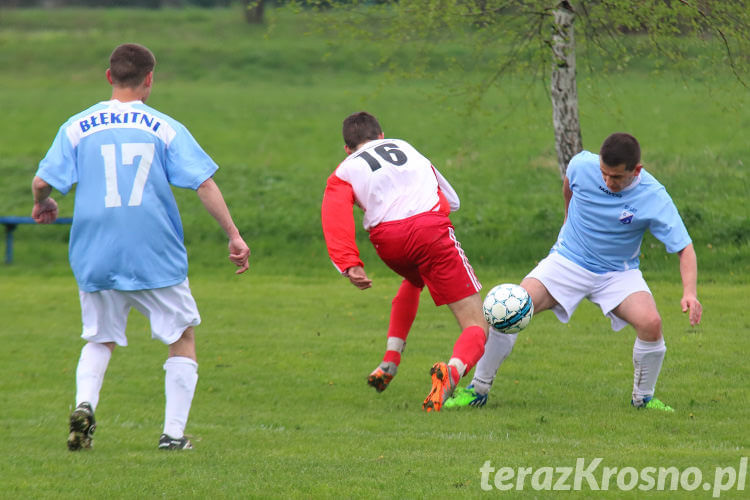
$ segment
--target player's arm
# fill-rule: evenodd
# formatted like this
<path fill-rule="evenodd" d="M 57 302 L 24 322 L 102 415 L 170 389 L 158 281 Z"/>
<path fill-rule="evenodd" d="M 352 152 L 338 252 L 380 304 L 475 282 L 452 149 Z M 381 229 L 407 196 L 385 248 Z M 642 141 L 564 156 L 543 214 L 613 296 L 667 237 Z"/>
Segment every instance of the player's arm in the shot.
<path fill-rule="evenodd" d="M 36 175 L 32 182 L 32 192 L 34 201 L 34 205 L 32 211 L 32 217 L 36 223 L 45 224 L 52 223 L 57 219 L 58 209 L 57 203 L 50 196 L 52 190 L 52 186 Z"/>
<path fill-rule="evenodd" d="M 353 209 L 355 198 L 352 186 L 338 177 L 334 173 L 328 178 L 321 208 L 321 219 L 324 236 L 329 256 L 334 265 L 340 273 L 350 279 L 353 284 L 361 289 L 369 288 L 371 282 L 364 271 L 364 265 L 360 258 L 355 236 L 355 226 L 353 214 Z"/>
<path fill-rule="evenodd" d="M 197 193 L 206 210 L 215 218 L 225 232 L 229 240 L 229 258 L 238 268 L 235 274 L 240 274 L 246 271 L 249 266 L 249 261 L 250 249 L 241 236 L 238 229 L 234 223 L 221 192 L 213 179 L 209 178 L 198 187 Z"/>
<path fill-rule="evenodd" d="M 460 200 L 458 195 L 451 185 L 433 165 L 432 167 L 438 182 L 439 191 L 442 193 L 450 208 L 450 212 L 456 212 L 460 207 Z"/>
<path fill-rule="evenodd" d="M 567 176 L 564 177 L 562 192 L 563 190 L 564 206 L 564 220 L 568 219 L 567 218 L 568 212 L 568 208 L 573 194 L 571 189 L 569 180 Z"/>
<path fill-rule="evenodd" d="M 683 296 L 681 300 L 682 312 L 689 312 L 689 320 L 691 325 L 696 325 L 700 322 L 702 314 L 702 306 L 697 297 L 697 257 L 692 243 L 691 243 L 678 252 L 680 264 L 680 272 L 683 285 Z"/>

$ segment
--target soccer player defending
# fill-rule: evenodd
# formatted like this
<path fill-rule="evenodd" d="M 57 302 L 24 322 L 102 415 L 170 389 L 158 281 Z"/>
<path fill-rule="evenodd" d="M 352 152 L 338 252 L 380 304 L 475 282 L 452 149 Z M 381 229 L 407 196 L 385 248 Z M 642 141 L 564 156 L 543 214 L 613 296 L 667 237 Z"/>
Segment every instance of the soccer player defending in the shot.
<path fill-rule="evenodd" d="M 76 407 L 70 416 L 70 432 L 67 443 L 69 450 L 90 449 L 95 428 L 95 413 L 104 376 L 115 345 L 127 346 L 125 331 L 128 314 L 133 307 L 149 318 L 153 337 L 169 345 L 169 355 L 164 365 L 166 402 L 164 429 L 159 441 L 158 449 L 188 449 L 193 446 L 183 434 L 198 378 L 193 327 L 201 320 L 187 280 L 187 257 L 179 213 L 170 185 L 195 190 L 208 212 L 216 219 L 228 236 L 229 257 L 241 274 L 248 269 L 249 249 L 234 223 L 213 176 L 218 168 L 182 124 L 144 104 L 152 89 L 155 58 L 146 47 L 126 43 L 113 50 L 106 76 L 113 89 L 111 99 L 97 104 L 71 117 L 62 125 L 48 153 L 41 162 L 32 183 L 34 202 L 32 215 L 37 223 L 52 223 L 57 217 L 57 204 L 50 196 L 53 187 L 65 194 L 77 183 L 68 257 L 79 288 L 84 344 L 76 372 Z"/>
<path fill-rule="evenodd" d="M 551 308 L 560 321 L 567 323 L 580 302 L 586 298 L 598 305 L 611 322 L 612 329 L 618 331 L 630 323 L 637 333 L 633 349 L 634 380 L 631 403 L 634 407 L 673 411 L 671 407 L 654 398 L 655 387 L 666 349 L 662 333 L 662 321 L 651 293 L 638 267 L 641 242 L 646 229 L 665 244 L 667 252 L 679 254 L 679 266 L 683 285 L 682 310 L 689 313 L 689 323 L 696 326 L 700 321 L 703 310 L 696 293 L 697 259 L 690 237 L 676 207 L 664 187 L 642 167 L 640 146 L 632 135 L 616 132 L 605 140 L 598 155 L 583 150 L 570 161 L 563 184 L 565 219 L 557 240 L 550 252 L 520 283 L 530 294 L 537 313 Z M 457 390 L 455 396 L 446 403 L 446 408 L 484 405 L 499 366 L 511 352 L 518 334 L 503 334 L 491 329 L 484 357 L 479 361 L 471 386 Z"/>
<path fill-rule="evenodd" d="M 416 315 L 421 291 L 426 284 L 436 305 L 448 304 L 462 330 L 448 363 L 438 362 L 431 369 L 432 389 L 422 405 L 425 411 L 440 411 L 444 401 L 451 395 L 459 379 L 471 369 L 483 353 L 488 327 L 482 313 L 479 291 L 481 287 L 456 237 L 448 213 L 459 209 L 459 199 L 452 187 L 422 154 L 404 140 L 386 139 L 376 118 L 364 111 L 348 116 L 343 123 L 344 149 L 348 156 L 328 179 L 322 205 L 322 223 L 328 251 L 335 267 L 359 289 L 368 289 L 372 283 L 365 272 L 355 240 L 355 227 L 352 210 L 354 203 L 364 210 L 363 224 L 380 258 L 404 279 L 392 303 L 385 355 L 382 362 L 368 377 L 368 383 L 379 392 L 385 390 L 395 375 L 408 334 Z"/>

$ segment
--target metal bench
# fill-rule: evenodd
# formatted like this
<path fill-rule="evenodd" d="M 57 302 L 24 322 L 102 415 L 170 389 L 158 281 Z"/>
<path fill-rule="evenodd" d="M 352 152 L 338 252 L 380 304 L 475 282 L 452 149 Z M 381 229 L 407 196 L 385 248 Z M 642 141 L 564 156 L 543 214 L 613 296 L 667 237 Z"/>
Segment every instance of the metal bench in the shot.
<path fill-rule="evenodd" d="M 0 216 L 0 224 L 5 225 L 6 238 L 5 261 L 6 264 L 11 264 L 13 260 L 13 244 L 14 232 L 19 224 L 36 224 L 32 217 L 10 216 Z M 72 218 L 58 218 L 53 224 L 72 224 Z"/>

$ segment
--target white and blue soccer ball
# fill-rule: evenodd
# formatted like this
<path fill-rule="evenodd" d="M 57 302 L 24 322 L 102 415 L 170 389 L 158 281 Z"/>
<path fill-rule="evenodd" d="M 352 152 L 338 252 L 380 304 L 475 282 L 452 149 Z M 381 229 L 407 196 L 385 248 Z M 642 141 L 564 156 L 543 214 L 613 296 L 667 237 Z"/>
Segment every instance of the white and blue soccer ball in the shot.
<path fill-rule="evenodd" d="M 519 285 L 513 284 L 500 284 L 491 289 L 486 296 L 483 303 L 483 310 L 486 321 L 497 330 L 503 333 L 516 333 L 524 329 L 532 319 L 533 313 L 533 303 L 527 291 Z"/>

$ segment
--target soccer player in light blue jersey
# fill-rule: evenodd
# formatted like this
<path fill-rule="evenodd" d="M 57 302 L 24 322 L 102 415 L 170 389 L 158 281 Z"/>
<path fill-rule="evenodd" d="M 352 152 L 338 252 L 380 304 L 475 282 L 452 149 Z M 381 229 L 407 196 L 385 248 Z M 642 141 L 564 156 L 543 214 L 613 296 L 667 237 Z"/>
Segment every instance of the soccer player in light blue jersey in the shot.
<path fill-rule="evenodd" d="M 187 280 L 188 265 L 181 220 L 170 186 L 193 189 L 209 213 L 215 218 L 228 237 L 229 258 L 237 267 L 237 274 L 247 271 L 250 251 L 234 223 L 222 195 L 212 177 L 218 168 L 181 123 L 144 104 L 152 89 L 155 58 L 146 47 L 127 43 L 114 49 L 105 75 L 112 87 L 112 99 L 96 104 L 64 122 L 47 154 L 40 163 L 32 184 L 34 203 L 32 215 L 37 223 L 53 223 L 58 214 L 57 203 L 50 196 L 53 187 L 64 195 L 76 184 L 73 220 L 70 236 L 69 260 L 80 291 L 84 344 L 76 371 L 76 407 L 70 416 L 70 432 L 67 443 L 69 450 L 90 449 L 96 425 L 94 415 L 105 373 L 115 345 L 127 346 L 126 327 L 129 310 L 134 307 L 150 320 L 152 337 L 168 345 L 168 357 L 164 365 L 166 405 L 164 429 L 157 447 L 168 450 L 193 448 L 184 431 L 198 378 L 194 328 L 201 320 Z"/>
<path fill-rule="evenodd" d="M 633 354 L 634 376 L 631 402 L 634 407 L 674 411 L 671 407 L 654 398 L 655 387 L 666 350 L 662 329 L 662 321 L 653 298 L 639 268 L 639 254 L 644 233 L 648 230 L 665 245 L 667 252 L 678 254 L 683 290 L 681 306 L 693 326 L 701 321 L 702 307 L 697 297 L 697 260 L 691 239 L 672 200 L 664 187 L 642 167 L 640 145 L 632 135 L 616 132 L 605 140 L 598 155 L 587 151 L 581 152 L 570 161 L 563 184 L 565 219 L 557 240 L 550 252 L 520 283 L 531 295 L 535 313 L 551 309 L 561 322 L 567 323 L 580 302 L 586 298 L 598 305 L 610 320 L 612 329 L 617 331 L 630 324 L 636 332 Z M 471 385 L 458 391 L 446 404 L 446 408 L 484 405 L 499 367 L 511 352 L 518 334 L 503 334 L 491 328 L 484 356 L 477 365 Z"/>

